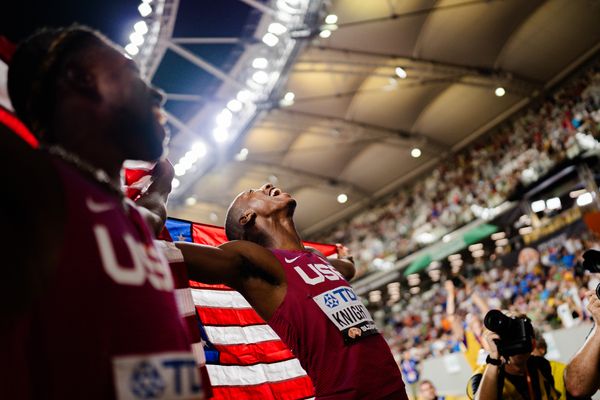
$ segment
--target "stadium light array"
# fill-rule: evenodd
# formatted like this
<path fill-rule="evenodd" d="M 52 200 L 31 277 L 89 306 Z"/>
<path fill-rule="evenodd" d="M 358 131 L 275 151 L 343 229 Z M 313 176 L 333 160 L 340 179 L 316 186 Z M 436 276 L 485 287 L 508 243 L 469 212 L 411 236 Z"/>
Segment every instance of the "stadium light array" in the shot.
<path fill-rule="evenodd" d="M 142 17 L 146 17 L 150 15 L 152 12 L 152 8 L 149 3 L 144 1 L 138 6 L 138 10 L 140 14 Z"/>
<path fill-rule="evenodd" d="M 544 200 L 538 200 L 531 203 L 531 208 L 534 213 L 535 211 L 535 213 L 544 211 L 546 208 L 546 204 Z"/>
<path fill-rule="evenodd" d="M 399 66 L 395 68 L 395 73 L 400 79 L 404 79 L 407 78 L 407 73 L 405 69 Z"/>
<path fill-rule="evenodd" d="M 272 47 L 273 47 L 278 44 L 279 40 L 278 36 L 270 32 L 268 32 L 263 36 L 262 40 L 267 46 Z"/>
<path fill-rule="evenodd" d="M 411 149 L 411 153 L 410 153 L 413 158 L 418 158 L 422 155 L 422 151 L 418 148 L 416 147 Z"/>
<path fill-rule="evenodd" d="M 327 29 L 323 29 L 319 34 L 320 37 L 323 38 L 328 38 L 330 37 L 332 33 L 331 30 Z"/>
<path fill-rule="evenodd" d="M 187 206 L 192 206 L 196 204 L 197 203 L 197 199 L 194 197 L 188 197 L 185 202 Z"/>
<path fill-rule="evenodd" d="M 264 69 L 268 67 L 269 63 L 267 59 L 263 57 L 257 57 L 259 58 L 255 58 L 252 63 L 252 67 L 256 69 Z"/>
<path fill-rule="evenodd" d="M 326 24 L 336 24 L 338 20 L 338 16 L 334 14 L 330 14 L 326 16 L 325 21 Z"/>
<path fill-rule="evenodd" d="M 561 208 L 562 208 L 562 206 L 560 198 L 556 197 L 555 197 L 548 199 L 546 202 L 546 208 L 550 210 L 557 210 Z"/>
<path fill-rule="evenodd" d="M 148 26 L 145 21 L 141 20 L 134 24 L 134 31 L 142 35 L 145 35 L 147 32 L 148 34 Z"/>
<path fill-rule="evenodd" d="M 179 187 L 180 186 L 180 182 L 179 179 L 175 178 L 174 177 L 171 184 L 173 189 L 175 189 Z"/>
<path fill-rule="evenodd" d="M 229 133 L 226 128 L 222 127 L 216 127 L 213 131 L 213 137 L 217 143 L 222 143 L 226 142 L 229 138 Z"/>
<path fill-rule="evenodd" d="M 578 196 L 576 202 L 578 206 L 582 207 L 591 204 L 593 201 L 593 197 L 592 193 L 588 192 L 585 193 Z"/>
<path fill-rule="evenodd" d="M 268 29 L 268 32 L 278 36 L 281 35 L 287 31 L 286 27 L 280 23 L 276 22 L 269 24 L 267 31 Z"/>
<path fill-rule="evenodd" d="M 140 33 L 136 31 L 134 31 L 129 37 L 131 43 L 134 45 L 139 47 L 140 46 L 144 43 L 144 36 Z"/>
<path fill-rule="evenodd" d="M 257 83 L 262 85 L 266 84 L 269 80 L 269 75 L 266 71 L 258 70 L 260 71 L 256 71 L 252 76 L 252 79 Z"/>
<path fill-rule="evenodd" d="M 337 199 L 338 203 L 343 204 L 347 202 L 348 201 L 348 197 L 347 194 L 343 193 L 340 193 L 337 197 Z"/>
<path fill-rule="evenodd" d="M 133 44 L 131 43 L 130 43 L 125 46 L 125 48 L 126 52 L 130 55 L 133 56 L 137 55 L 139 52 L 139 48 Z"/>
<path fill-rule="evenodd" d="M 227 104 L 227 109 L 228 109 L 232 112 L 237 112 L 241 111 L 243 107 L 243 103 L 240 101 L 236 99 L 231 99 Z"/>
<path fill-rule="evenodd" d="M 497 87 L 494 92 L 497 97 L 502 97 L 506 94 L 506 90 L 502 87 Z"/>

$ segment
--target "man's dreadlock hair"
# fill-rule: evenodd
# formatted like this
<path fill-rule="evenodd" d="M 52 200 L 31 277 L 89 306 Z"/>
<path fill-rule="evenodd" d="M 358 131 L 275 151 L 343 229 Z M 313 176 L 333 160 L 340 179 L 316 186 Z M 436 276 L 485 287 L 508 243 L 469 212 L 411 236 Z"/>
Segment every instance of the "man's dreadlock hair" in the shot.
<path fill-rule="evenodd" d="M 79 25 L 75 25 L 65 28 L 51 29 L 45 28 L 36 32 L 19 44 L 11 61 L 8 74 L 8 90 L 11 101 L 17 115 L 30 129 L 37 137 L 51 142 L 52 138 L 45 137 L 44 132 L 47 127 L 53 112 L 56 99 L 57 83 L 66 66 L 78 55 L 92 43 L 96 43 L 104 39 L 102 35 L 92 29 Z"/>

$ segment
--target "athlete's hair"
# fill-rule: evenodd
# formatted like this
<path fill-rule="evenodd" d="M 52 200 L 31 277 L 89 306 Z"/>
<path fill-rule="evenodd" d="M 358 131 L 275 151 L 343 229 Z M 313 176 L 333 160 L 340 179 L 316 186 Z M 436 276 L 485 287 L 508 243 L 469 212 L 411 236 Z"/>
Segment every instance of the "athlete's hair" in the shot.
<path fill-rule="evenodd" d="M 8 73 L 8 90 L 11 101 L 17 115 L 30 129 L 37 137 L 41 137 L 51 118 L 57 99 L 56 93 L 57 83 L 65 71 L 67 66 L 76 60 L 79 55 L 93 43 L 97 43 L 106 40 L 101 34 L 87 27 L 79 25 L 73 25 L 66 28 L 50 29 L 46 28 L 39 30 L 19 44 L 11 61 Z M 44 137 L 45 141 L 51 141 L 49 137 Z"/>
<path fill-rule="evenodd" d="M 240 209 L 238 205 L 238 198 L 236 198 L 231 204 L 228 209 L 226 214 L 225 225 L 225 230 L 226 236 L 229 241 L 234 240 L 240 240 L 244 238 L 244 230 L 243 226 L 239 223 L 240 213 Z"/>

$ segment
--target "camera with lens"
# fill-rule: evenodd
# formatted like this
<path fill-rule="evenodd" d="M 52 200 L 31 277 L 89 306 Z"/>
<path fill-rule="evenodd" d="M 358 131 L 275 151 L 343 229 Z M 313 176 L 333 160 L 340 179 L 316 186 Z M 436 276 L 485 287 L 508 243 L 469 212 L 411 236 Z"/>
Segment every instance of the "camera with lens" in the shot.
<path fill-rule="evenodd" d="M 587 270 L 593 273 L 600 273 L 600 251 L 594 250 L 587 250 L 583 255 L 584 260 L 582 264 L 584 270 Z M 596 295 L 600 300 L 600 283 L 596 288 Z"/>
<path fill-rule="evenodd" d="M 495 340 L 500 355 L 507 357 L 518 354 L 531 353 L 533 349 L 532 342 L 534 335 L 533 327 L 530 321 L 526 318 L 508 317 L 499 310 L 491 310 L 484 316 L 484 324 L 487 329 L 496 333 L 500 336 L 500 340 Z"/>

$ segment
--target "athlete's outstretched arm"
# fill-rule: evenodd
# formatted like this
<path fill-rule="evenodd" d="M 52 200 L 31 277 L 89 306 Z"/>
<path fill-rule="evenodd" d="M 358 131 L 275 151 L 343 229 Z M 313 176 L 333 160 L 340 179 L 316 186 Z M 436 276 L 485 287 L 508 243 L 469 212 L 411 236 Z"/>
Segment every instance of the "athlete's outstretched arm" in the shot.
<path fill-rule="evenodd" d="M 182 251 L 190 279 L 211 284 L 222 283 L 237 289 L 241 288 L 245 278 L 252 276 L 258 276 L 271 283 L 277 284 L 285 280 L 285 274 L 274 255 L 268 250 L 254 243 L 246 241 L 231 241 L 216 247 L 183 242 L 175 242 L 176 246 Z"/>

